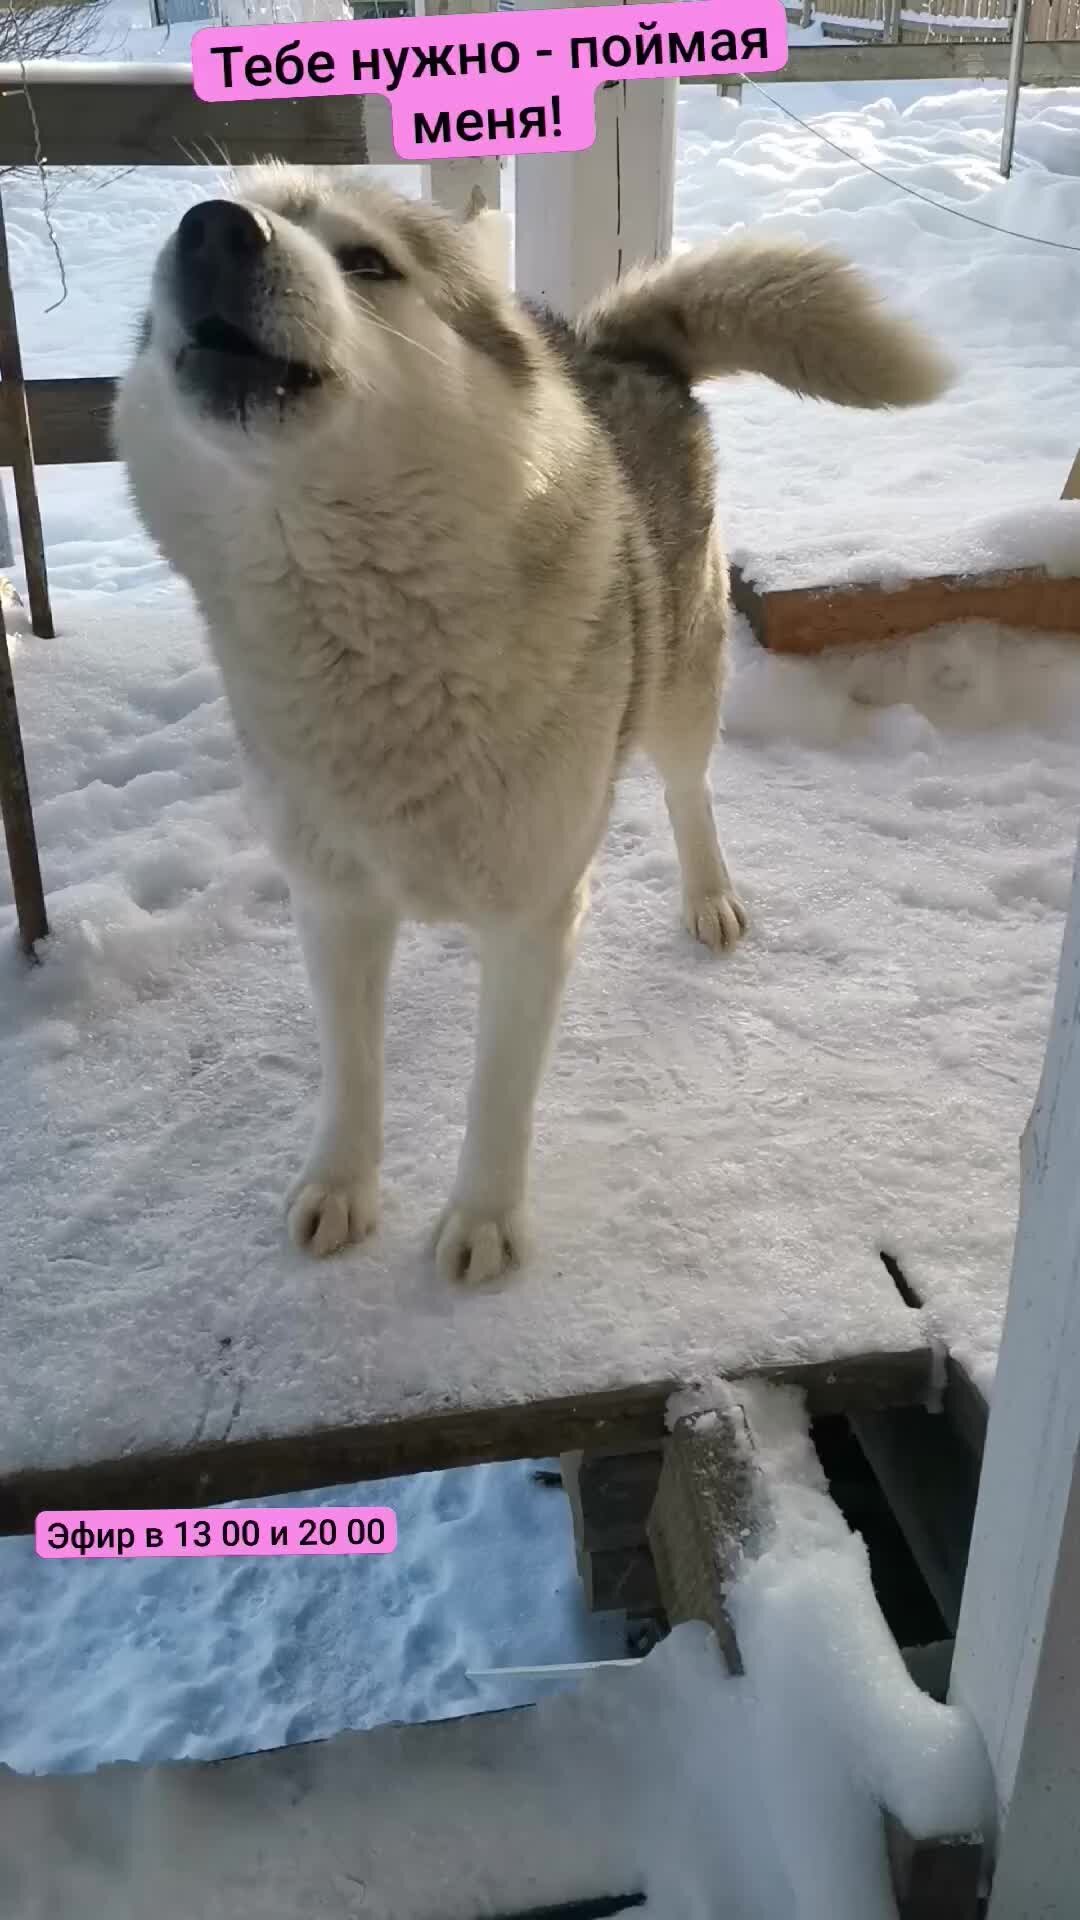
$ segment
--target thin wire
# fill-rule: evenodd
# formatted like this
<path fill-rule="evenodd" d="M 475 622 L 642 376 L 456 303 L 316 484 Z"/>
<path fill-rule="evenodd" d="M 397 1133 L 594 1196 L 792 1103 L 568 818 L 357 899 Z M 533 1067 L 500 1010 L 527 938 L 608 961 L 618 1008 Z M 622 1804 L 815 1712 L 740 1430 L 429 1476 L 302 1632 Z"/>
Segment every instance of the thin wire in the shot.
<path fill-rule="evenodd" d="M 65 264 L 53 222 L 50 188 L 40 126 L 33 97 L 28 82 L 27 63 L 22 40 L 21 24 L 16 11 L 16 0 L 6 0 L 11 34 L 20 75 L 20 85 L 30 120 L 35 149 L 33 163 L 39 179 L 41 192 L 41 209 L 48 240 L 56 260 L 61 288 L 60 297 L 44 310 L 47 315 L 67 301 L 69 291 Z"/>
<path fill-rule="evenodd" d="M 1080 246 L 1006 228 L 957 209 L 885 173 L 838 144 L 778 100 L 750 76 L 742 73 L 739 78 L 778 110 L 843 157 L 900 191 L 912 196 L 937 210 L 1000 235 L 1059 250 L 1080 253 Z"/>

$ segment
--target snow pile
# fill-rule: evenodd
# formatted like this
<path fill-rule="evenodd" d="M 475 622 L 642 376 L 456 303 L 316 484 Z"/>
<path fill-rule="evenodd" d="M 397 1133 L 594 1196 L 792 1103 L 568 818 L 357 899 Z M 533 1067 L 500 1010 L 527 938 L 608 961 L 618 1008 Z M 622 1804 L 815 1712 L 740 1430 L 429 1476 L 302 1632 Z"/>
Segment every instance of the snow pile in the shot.
<path fill-rule="evenodd" d="M 947 574 L 988 574 L 1020 568 L 1042 568 L 1052 575 L 1077 577 L 1080 572 L 1080 501 L 1052 500 L 1014 512 L 957 523 L 938 506 L 931 517 L 915 502 L 898 527 L 896 509 L 883 524 L 861 519 L 838 527 L 827 541 L 803 533 L 800 539 L 786 545 L 782 524 L 777 538 L 764 556 L 736 548 L 731 557 L 761 591 L 870 582 L 894 589 L 911 581 Z"/>
<path fill-rule="evenodd" d="M 731 1606 L 751 1700 L 747 1710 L 758 1768 L 768 1802 L 768 1831 L 796 1891 L 794 1920 L 892 1920 L 895 1912 L 880 1830 L 880 1809 L 885 1806 L 915 1836 L 991 1832 L 994 1813 L 993 1777 L 976 1727 L 962 1710 L 937 1703 L 916 1687 L 885 1624 L 873 1593 L 866 1549 L 831 1501 L 795 1395 L 770 1392 L 746 1394 L 758 1465 L 766 1480 L 771 1511 L 771 1534 L 761 1556 L 749 1561 L 732 1594 Z"/>
<path fill-rule="evenodd" d="M 1008 756 L 1023 733 L 1065 746 L 1080 735 L 1080 646 L 1070 638 L 1008 631 L 988 623 L 972 621 L 899 643 L 860 650 L 833 649 L 814 659 L 772 654 L 755 645 L 744 631 L 736 636 L 724 719 L 729 737 L 766 742 L 785 736 L 808 746 L 896 756 L 919 751 L 940 756 L 945 735 L 956 735 L 973 745 L 976 734 L 999 734 L 1001 754 Z M 1067 904 L 1068 887 L 1055 893 L 1055 903 Z"/>

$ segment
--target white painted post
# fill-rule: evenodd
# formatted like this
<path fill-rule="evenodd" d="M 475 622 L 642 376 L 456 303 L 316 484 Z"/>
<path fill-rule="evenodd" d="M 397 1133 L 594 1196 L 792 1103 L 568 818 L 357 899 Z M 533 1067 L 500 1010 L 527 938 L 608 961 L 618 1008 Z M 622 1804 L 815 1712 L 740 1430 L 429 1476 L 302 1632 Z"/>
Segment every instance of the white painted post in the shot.
<path fill-rule="evenodd" d="M 665 256 L 671 247 L 674 186 L 677 80 L 618 82 L 596 94 L 597 138 L 588 151 L 562 156 L 515 157 L 515 278 L 517 291 L 571 315 L 620 276 L 629 265 Z M 519 0 L 519 4 L 548 4 L 548 0 Z"/>
<path fill-rule="evenodd" d="M 466 211 L 475 190 L 479 190 L 487 207 L 497 211 L 500 207 L 503 164 L 497 156 L 432 162 L 428 170 L 431 200 L 459 215 Z M 491 11 L 491 0 L 416 0 L 416 14 L 424 17 L 474 12 Z"/>
<path fill-rule="evenodd" d="M 1022 1143 L 1022 1192 L 1010 1290 L 952 1672 L 952 1696 L 972 1713 L 984 1736 L 995 1778 L 998 1807 L 998 1855 L 989 1920 L 1074 1920 L 1080 1909 L 1080 866 L 1078 861 L 1041 1086 Z"/>

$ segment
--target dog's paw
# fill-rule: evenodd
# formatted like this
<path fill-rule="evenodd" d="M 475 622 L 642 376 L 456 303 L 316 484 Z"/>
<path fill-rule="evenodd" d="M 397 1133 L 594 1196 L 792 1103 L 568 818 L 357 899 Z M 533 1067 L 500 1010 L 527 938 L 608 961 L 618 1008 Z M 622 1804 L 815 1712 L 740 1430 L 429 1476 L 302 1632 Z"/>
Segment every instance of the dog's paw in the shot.
<path fill-rule="evenodd" d="M 744 908 L 734 892 L 725 890 L 700 895 L 686 900 L 684 907 L 684 915 L 687 928 L 694 937 L 710 948 L 716 951 L 733 948 L 747 928 L 748 918 Z"/>
<path fill-rule="evenodd" d="M 503 1211 L 493 1208 L 471 1208 L 452 1203 L 438 1220 L 432 1239 L 432 1245 L 438 1270 L 443 1279 L 473 1286 L 489 1284 L 497 1280 L 509 1270 L 520 1265 L 525 1255 L 525 1232 L 521 1213 L 511 1209 Z"/>
<path fill-rule="evenodd" d="M 336 1253 L 347 1245 L 362 1241 L 374 1231 L 378 1218 L 377 1180 L 373 1178 L 350 1181 L 337 1177 L 321 1177 L 315 1168 L 301 1174 L 287 1196 L 287 1226 L 292 1241 L 298 1248 L 319 1257 Z"/>

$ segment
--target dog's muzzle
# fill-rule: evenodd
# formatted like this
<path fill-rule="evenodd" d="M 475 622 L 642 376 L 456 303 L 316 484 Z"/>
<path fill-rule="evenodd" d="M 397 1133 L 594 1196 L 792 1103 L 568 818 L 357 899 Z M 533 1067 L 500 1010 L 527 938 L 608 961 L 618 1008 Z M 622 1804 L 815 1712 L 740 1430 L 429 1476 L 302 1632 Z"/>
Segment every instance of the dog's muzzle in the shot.
<path fill-rule="evenodd" d="M 176 232 L 173 261 L 173 290 L 176 312 L 186 338 L 175 359 L 178 380 L 221 416 L 245 418 L 252 403 L 275 402 L 279 405 L 321 383 L 319 371 L 307 363 L 282 356 L 262 344 L 256 317 L 259 303 L 266 299 L 266 271 L 274 238 L 272 222 L 263 212 L 231 201 L 219 200 L 197 204 L 185 213 Z"/>

